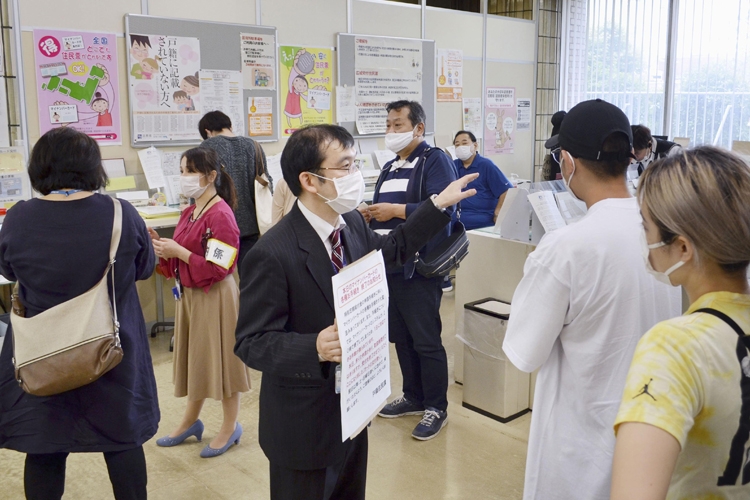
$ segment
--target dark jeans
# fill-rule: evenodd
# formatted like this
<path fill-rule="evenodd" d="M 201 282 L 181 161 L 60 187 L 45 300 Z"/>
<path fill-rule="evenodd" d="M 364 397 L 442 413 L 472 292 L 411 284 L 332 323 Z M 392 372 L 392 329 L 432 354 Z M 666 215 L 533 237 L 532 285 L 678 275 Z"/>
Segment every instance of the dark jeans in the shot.
<path fill-rule="evenodd" d="M 365 495 L 368 448 L 367 428 L 353 440 L 349 442 L 349 446 L 342 463 L 322 469 L 310 470 L 297 470 L 289 469 L 270 463 L 270 474 L 271 500 L 365 500 Z"/>
<path fill-rule="evenodd" d="M 27 454 L 25 463 L 24 478 L 25 495 L 28 500 L 60 500 L 64 494 L 66 462 L 68 453 L 55 453 L 51 454 Z M 145 500 L 147 496 L 147 475 L 145 455 L 141 446 L 133 449 L 117 452 L 105 452 L 104 455 L 116 500 Z"/>
<path fill-rule="evenodd" d="M 237 269 L 241 281 L 242 278 L 242 269 L 241 265 L 243 260 L 245 256 L 250 250 L 258 240 L 259 236 L 258 234 L 250 236 L 240 236 L 240 245 L 237 263 Z"/>
<path fill-rule="evenodd" d="M 439 312 L 442 293 L 443 277 L 425 278 L 416 274 L 410 279 L 405 279 L 401 273 L 388 274 L 389 296 L 389 338 L 395 345 L 403 380 L 403 395 L 409 400 L 444 412 L 447 408 L 448 369 L 446 352 L 443 346 L 441 337 L 442 325 Z"/>

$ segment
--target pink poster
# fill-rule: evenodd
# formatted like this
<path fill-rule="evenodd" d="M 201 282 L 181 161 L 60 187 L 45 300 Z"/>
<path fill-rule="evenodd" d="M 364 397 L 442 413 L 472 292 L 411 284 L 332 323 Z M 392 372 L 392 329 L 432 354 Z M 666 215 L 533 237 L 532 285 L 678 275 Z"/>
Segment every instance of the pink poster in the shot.
<path fill-rule="evenodd" d="M 122 145 L 120 121 L 120 101 L 118 93 L 118 63 L 116 47 L 116 35 L 112 33 L 96 33 L 40 29 L 34 31 L 37 97 L 39 109 L 40 135 L 56 127 L 69 126 L 89 135 L 101 145 Z"/>

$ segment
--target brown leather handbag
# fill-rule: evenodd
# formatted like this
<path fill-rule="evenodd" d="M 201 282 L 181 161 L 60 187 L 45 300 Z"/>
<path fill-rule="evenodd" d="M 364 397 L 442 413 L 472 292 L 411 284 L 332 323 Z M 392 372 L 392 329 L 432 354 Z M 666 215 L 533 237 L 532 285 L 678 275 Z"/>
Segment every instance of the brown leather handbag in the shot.
<path fill-rule="evenodd" d="M 25 309 L 18 299 L 17 284 L 13 296 L 13 308 L 11 315 L 15 376 L 21 387 L 27 393 L 38 396 L 49 396 L 62 393 L 88 384 L 96 380 L 120 363 L 123 353 L 120 343 L 115 296 L 114 262 L 122 231 L 122 208 L 119 200 L 113 199 L 115 210 L 108 264 L 101 280 L 87 292 L 30 318 L 25 317 Z M 112 296 L 110 301 L 107 283 L 107 275 L 111 276 Z"/>

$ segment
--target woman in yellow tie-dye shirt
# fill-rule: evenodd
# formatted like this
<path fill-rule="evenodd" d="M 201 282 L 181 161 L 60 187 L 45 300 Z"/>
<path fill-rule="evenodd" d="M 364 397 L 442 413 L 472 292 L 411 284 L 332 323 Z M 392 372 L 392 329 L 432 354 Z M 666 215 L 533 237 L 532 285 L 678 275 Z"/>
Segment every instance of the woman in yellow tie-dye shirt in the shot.
<path fill-rule="evenodd" d="M 660 280 L 683 286 L 692 304 L 684 315 L 658 324 L 645 334 L 639 342 L 630 369 L 615 426 L 617 437 L 613 468 L 612 500 L 679 499 L 750 499 L 750 316 L 750 292 L 746 273 L 750 260 L 750 169 L 744 161 L 731 153 L 712 147 L 700 147 L 654 163 L 642 176 L 638 190 L 645 232 L 643 240 L 645 265 Z"/>

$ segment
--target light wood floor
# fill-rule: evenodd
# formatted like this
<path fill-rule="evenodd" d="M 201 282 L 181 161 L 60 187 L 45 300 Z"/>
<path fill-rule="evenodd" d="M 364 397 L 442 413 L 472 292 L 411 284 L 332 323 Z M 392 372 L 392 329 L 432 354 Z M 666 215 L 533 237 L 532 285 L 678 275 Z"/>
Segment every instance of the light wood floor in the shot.
<path fill-rule="evenodd" d="M 530 418 L 528 414 L 508 424 L 503 424 L 462 408 L 462 387 L 452 382 L 449 387 L 449 424 L 441 434 L 431 441 L 419 442 L 409 436 L 418 421 L 416 416 L 393 419 L 375 419 L 369 431 L 368 500 L 427 499 L 518 499 L 522 497 L 523 478 Z M 158 448 L 153 439 L 144 445 L 149 473 L 149 497 L 154 500 L 253 499 L 269 498 L 268 462 L 258 445 L 257 432 L 259 373 L 253 371 L 253 389 L 242 397 L 240 419 L 245 431 L 239 446 L 234 447 L 223 456 L 211 459 L 200 459 L 199 452 L 212 438 L 221 423 L 221 404 L 207 401 L 201 417 L 206 427 L 203 444 L 191 439 L 181 446 L 170 448 Z M 102 454 L 73 454 L 68 458 L 65 500 L 101 500 L 113 498 Z M 169 333 L 161 333 L 151 344 L 162 414 L 158 437 L 168 433 L 180 420 L 186 401 L 173 397 L 171 355 L 168 351 Z M 23 499 L 23 454 L 0 449 L 0 499 Z M 444 296 L 441 311 L 443 322 L 443 338 L 449 357 L 449 374 L 453 379 L 453 355 L 461 352 L 454 334 L 453 292 Z M 395 354 L 391 348 L 393 397 L 400 394 L 401 378 Z"/>

